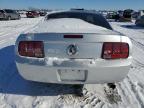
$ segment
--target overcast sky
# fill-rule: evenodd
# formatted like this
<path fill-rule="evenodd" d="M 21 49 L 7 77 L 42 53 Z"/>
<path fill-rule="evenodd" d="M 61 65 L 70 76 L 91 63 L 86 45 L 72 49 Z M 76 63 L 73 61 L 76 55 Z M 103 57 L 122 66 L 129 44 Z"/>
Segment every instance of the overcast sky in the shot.
<path fill-rule="evenodd" d="M 142 9 L 144 9 L 144 0 L 0 0 L 0 8 L 5 8 L 20 9 L 24 9 L 22 8 L 26 9 L 30 7 L 38 8 L 49 9 L 62 9 L 79 8 L 94 9 L 98 10 L 107 9 L 111 10 L 110 9 L 116 10 L 119 9 L 127 9 L 129 8 L 137 10 Z"/>

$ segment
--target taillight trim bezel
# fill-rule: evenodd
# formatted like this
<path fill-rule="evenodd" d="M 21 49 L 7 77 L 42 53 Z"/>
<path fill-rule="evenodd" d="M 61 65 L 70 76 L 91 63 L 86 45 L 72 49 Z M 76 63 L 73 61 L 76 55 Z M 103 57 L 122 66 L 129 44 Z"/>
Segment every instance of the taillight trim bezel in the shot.
<path fill-rule="evenodd" d="M 24 57 L 37 58 L 44 58 L 45 56 L 44 49 L 44 45 L 43 41 L 19 41 L 18 45 L 17 50 L 19 56 Z M 41 43 L 42 47 L 41 52 L 42 52 L 42 56 L 41 57 L 39 56 L 40 57 L 36 56 L 26 56 L 28 55 L 25 56 L 20 54 L 19 47 L 21 42 L 22 43 L 23 42 L 30 42 L 34 43 L 38 42 Z"/>
<path fill-rule="evenodd" d="M 103 42 L 102 49 L 101 58 L 107 60 L 112 60 L 123 59 L 127 59 L 129 57 L 130 53 L 130 48 L 128 43 L 126 42 Z M 128 53 L 126 58 L 106 58 L 102 57 L 104 56 L 104 48 L 106 43 L 110 43 L 114 44 L 115 43 L 119 43 L 124 44 L 122 43 L 127 44 L 128 49 Z"/>

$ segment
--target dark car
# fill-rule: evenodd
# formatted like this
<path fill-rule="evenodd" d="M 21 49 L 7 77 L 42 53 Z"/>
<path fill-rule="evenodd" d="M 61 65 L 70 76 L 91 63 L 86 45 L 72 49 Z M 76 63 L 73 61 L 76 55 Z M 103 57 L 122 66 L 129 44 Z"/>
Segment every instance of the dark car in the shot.
<path fill-rule="evenodd" d="M 116 12 L 111 12 L 107 14 L 106 18 L 109 19 L 115 19 Z"/>
<path fill-rule="evenodd" d="M 132 14 L 133 10 L 129 9 L 125 10 L 124 9 L 123 15 L 120 19 L 120 21 L 125 22 L 131 22 L 132 18 Z"/>
<path fill-rule="evenodd" d="M 27 11 L 26 15 L 27 17 L 28 18 L 32 18 L 39 17 L 41 15 L 36 11 Z"/>
<path fill-rule="evenodd" d="M 139 17 L 140 13 L 141 12 L 133 12 L 132 14 L 132 18 L 137 19 Z"/>
<path fill-rule="evenodd" d="M 20 19 L 21 18 L 19 14 L 19 12 L 18 14 L 15 10 L 5 9 L 4 10 L 0 10 L 0 19 L 9 20 L 13 20 Z"/>
<path fill-rule="evenodd" d="M 40 16 L 45 16 L 47 13 L 45 11 L 41 11 L 39 12 Z"/>

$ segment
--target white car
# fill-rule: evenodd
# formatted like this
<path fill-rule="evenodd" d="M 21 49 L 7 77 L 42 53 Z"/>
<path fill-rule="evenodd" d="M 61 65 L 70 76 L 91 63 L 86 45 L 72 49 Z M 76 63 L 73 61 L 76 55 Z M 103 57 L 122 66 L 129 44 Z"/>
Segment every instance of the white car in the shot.
<path fill-rule="evenodd" d="M 132 44 L 129 38 L 113 30 L 109 24 L 102 15 L 86 11 L 70 10 L 72 11 L 57 12 L 48 14 L 44 20 L 32 31 L 30 33 L 22 34 L 17 39 L 15 47 L 16 58 L 16 62 L 18 70 L 21 76 L 27 80 L 35 81 L 40 82 L 54 83 L 65 84 L 83 84 L 106 83 L 112 83 L 120 81 L 126 77 L 129 71 L 132 61 Z"/>

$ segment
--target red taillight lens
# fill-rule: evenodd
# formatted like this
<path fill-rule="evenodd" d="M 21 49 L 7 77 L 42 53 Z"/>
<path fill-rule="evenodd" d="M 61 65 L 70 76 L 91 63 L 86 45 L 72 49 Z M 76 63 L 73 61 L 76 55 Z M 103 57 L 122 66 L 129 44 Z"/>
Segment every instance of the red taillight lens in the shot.
<path fill-rule="evenodd" d="M 23 56 L 32 57 L 43 58 L 44 56 L 44 46 L 42 41 L 23 41 L 19 42 L 18 50 L 19 54 L 19 55 Z"/>
<path fill-rule="evenodd" d="M 104 59 L 117 59 L 124 58 L 128 58 L 129 54 L 129 45 L 127 43 L 115 42 L 106 42 L 103 44 L 102 57 Z"/>

